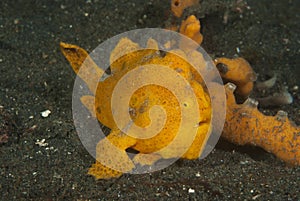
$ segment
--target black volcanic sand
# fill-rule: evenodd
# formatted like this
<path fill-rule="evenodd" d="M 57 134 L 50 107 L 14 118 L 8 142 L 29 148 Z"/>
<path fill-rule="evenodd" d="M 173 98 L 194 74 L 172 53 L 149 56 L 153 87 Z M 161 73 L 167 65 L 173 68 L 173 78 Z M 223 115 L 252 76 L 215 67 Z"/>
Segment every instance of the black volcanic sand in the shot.
<path fill-rule="evenodd" d="M 72 89 L 75 75 L 60 51 L 59 46 L 60 41 L 76 44 L 90 51 L 94 49 L 101 42 L 119 33 L 137 28 L 150 27 L 164 27 L 170 14 L 168 1 L 113 0 L 109 1 L 94 0 L 84 1 L 29 1 L 1 1 L 0 6 L 0 61 L 1 71 L 0 106 L 0 135 L 8 135 L 8 142 L 0 145 L 0 200 L 160 200 L 300 200 L 300 168 L 288 167 L 272 155 L 257 148 L 249 147 L 238 147 L 221 140 L 214 151 L 205 160 L 197 161 L 180 160 L 166 169 L 149 174 L 139 175 L 124 175 L 120 178 L 103 181 L 95 181 L 93 177 L 87 175 L 87 170 L 94 161 L 82 145 L 74 127 L 72 116 Z M 254 91 L 251 97 L 262 97 L 279 91 L 285 86 L 292 95 L 295 101 L 291 105 L 269 108 L 259 108 L 265 113 L 274 114 L 281 109 L 287 111 L 291 119 L 300 124 L 300 107 L 299 85 L 300 1 L 298 0 L 248 1 L 248 8 L 242 1 L 202 0 L 201 7 L 188 9 L 185 14 L 194 13 L 201 21 L 204 40 L 203 46 L 212 57 L 222 56 L 233 57 L 238 55 L 247 59 L 259 75 L 259 80 L 265 80 L 271 73 L 276 73 L 278 78 L 276 85 L 269 90 L 262 92 Z M 40 113 L 48 109 L 52 112 L 49 117 L 43 118 Z M 36 142 L 44 139 L 47 146 L 38 146 Z"/>

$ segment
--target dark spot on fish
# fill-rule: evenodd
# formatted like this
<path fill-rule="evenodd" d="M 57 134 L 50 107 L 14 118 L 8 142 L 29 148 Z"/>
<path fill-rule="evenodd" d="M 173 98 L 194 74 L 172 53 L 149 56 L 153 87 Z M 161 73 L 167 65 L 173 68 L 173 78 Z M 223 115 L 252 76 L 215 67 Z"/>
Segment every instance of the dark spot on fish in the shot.
<path fill-rule="evenodd" d="M 218 70 L 221 74 L 226 74 L 228 71 L 228 67 L 224 64 L 220 63 L 219 62 L 216 66 Z"/>
<path fill-rule="evenodd" d="M 163 50 L 159 50 L 159 53 L 160 57 L 164 58 L 166 56 L 167 52 Z"/>

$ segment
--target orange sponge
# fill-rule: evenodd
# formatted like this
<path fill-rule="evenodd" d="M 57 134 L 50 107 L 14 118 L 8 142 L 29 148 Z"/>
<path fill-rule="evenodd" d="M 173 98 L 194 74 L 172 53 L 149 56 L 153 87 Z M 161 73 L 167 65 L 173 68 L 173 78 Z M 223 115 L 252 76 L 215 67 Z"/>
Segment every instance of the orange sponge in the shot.
<path fill-rule="evenodd" d="M 191 6 L 199 3 L 199 0 L 172 0 L 171 3 L 171 9 L 175 16 L 177 17 L 181 17 L 182 14 L 184 9 Z"/>
<path fill-rule="evenodd" d="M 280 111 L 274 116 L 267 116 L 261 113 L 257 108 L 258 103 L 254 100 L 249 98 L 242 104 L 236 104 L 233 92 L 235 89 L 235 85 L 229 83 L 225 86 L 227 98 L 226 120 L 223 131 L 222 136 L 229 141 L 236 144 L 241 145 L 249 144 L 260 147 L 276 156 L 287 163 L 294 165 L 300 165 L 300 127 L 296 125 L 287 118 L 287 113 Z"/>
<path fill-rule="evenodd" d="M 247 97 L 248 97 L 251 92 L 253 88 L 253 83 L 256 79 L 256 74 L 253 70 L 248 62 L 244 59 L 240 57 L 238 58 L 233 59 L 223 58 L 218 58 L 214 61 L 220 73 L 222 78 L 235 84 L 237 87 L 236 93 L 242 97 L 246 98 Z"/>

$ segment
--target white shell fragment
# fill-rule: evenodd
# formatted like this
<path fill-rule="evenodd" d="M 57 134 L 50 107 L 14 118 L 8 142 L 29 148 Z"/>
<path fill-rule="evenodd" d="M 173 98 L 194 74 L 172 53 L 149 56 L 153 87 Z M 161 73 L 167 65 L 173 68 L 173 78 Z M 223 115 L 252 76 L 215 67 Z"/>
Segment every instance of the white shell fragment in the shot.
<path fill-rule="evenodd" d="M 189 188 L 188 191 L 188 193 L 195 193 L 195 190 L 191 188 Z"/>
<path fill-rule="evenodd" d="M 39 140 L 38 138 L 37 141 L 36 140 L 35 144 L 41 147 L 49 146 L 47 145 L 49 144 L 45 142 L 45 139 Z"/>
<path fill-rule="evenodd" d="M 41 116 L 45 118 L 49 116 L 51 113 L 51 111 L 50 110 L 46 110 L 42 112 L 41 111 Z"/>

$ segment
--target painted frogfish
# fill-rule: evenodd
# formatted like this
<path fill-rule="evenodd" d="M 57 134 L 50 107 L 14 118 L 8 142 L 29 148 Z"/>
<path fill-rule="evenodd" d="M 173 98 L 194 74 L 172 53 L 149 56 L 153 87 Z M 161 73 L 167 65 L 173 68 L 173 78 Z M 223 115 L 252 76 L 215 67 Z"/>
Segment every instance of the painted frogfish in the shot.
<path fill-rule="evenodd" d="M 106 138 L 99 141 L 96 150 L 96 162 L 90 167 L 88 174 L 92 175 L 97 179 L 107 179 L 121 176 L 124 173 L 132 171 L 136 165 L 151 165 L 161 159 L 166 159 L 177 157 L 188 159 L 197 159 L 201 154 L 211 132 L 212 110 L 218 110 L 218 108 L 212 108 L 211 100 L 203 80 L 196 74 L 191 65 L 184 59 L 188 54 L 193 55 L 195 60 L 201 64 L 201 54 L 194 49 L 188 48 L 184 51 L 179 51 L 175 48 L 165 53 L 158 51 L 158 46 L 155 40 L 149 39 L 147 45 L 149 49 L 139 50 L 138 44 L 127 38 L 122 38 L 111 53 L 110 74 L 107 78 L 97 83 L 92 82 L 93 76 L 100 77 L 104 73 L 93 61 L 85 50 L 75 45 L 67 44 L 62 42 L 60 46 L 63 53 L 75 72 L 87 85 L 90 90 L 94 94 L 81 97 L 81 102 L 99 122 L 110 129 L 110 133 Z M 258 102 L 248 97 L 252 90 L 256 75 L 247 61 L 242 58 L 216 58 L 214 62 L 220 72 L 221 77 L 228 82 L 224 87 L 226 95 L 226 117 L 222 137 L 229 141 L 238 145 L 244 145 L 248 144 L 258 146 L 271 153 L 287 163 L 294 165 L 300 165 L 300 127 L 291 122 L 284 111 L 280 111 L 274 116 L 266 116 L 257 109 Z M 132 122 L 142 128 L 149 126 L 152 113 L 151 108 L 159 105 L 163 107 L 166 112 L 166 117 L 162 129 L 154 136 L 147 138 L 141 138 L 142 132 L 128 135 L 119 129 L 115 122 L 111 106 L 112 92 L 117 84 L 126 73 L 146 64 L 168 65 L 173 71 L 184 78 L 188 82 L 195 94 L 196 101 L 199 106 L 197 110 L 188 110 L 189 106 L 196 103 L 188 100 L 184 103 L 189 115 L 196 115 L 193 121 L 185 127 L 185 137 L 175 143 L 177 149 L 165 151 L 163 148 L 173 141 L 179 128 L 180 116 L 182 111 L 178 109 L 181 105 L 170 91 L 158 85 L 151 84 L 143 86 L 133 93 L 129 100 L 129 112 Z M 200 32 L 200 22 L 195 16 L 191 16 L 182 22 L 179 32 L 200 44 L 203 38 Z M 183 147 L 189 132 L 196 132 L 195 136 L 188 149 L 181 156 L 177 151 Z M 117 155 L 110 151 L 110 146 L 103 142 L 108 139 L 112 145 L 117 146 L 120 151 Z M 137 152 L 131 159 L 126 152 L 129 148 Z M 244 98 L 244 103 L 240 104 L 235 103 L 237 96 Z M 124 51 L 125 48 L 128 53 L 115 60 L 120 51 Z M 180 41 L 178 46 L 183 46 L 185 41 Z M 223 87 L 219 83 L 214 88 Z M 79 73 L 80 67 L 84 69 Z M 185 93 L 183 89 L 182 96 Z M 158 124 L 161 122 L 153 122 Z"/>

